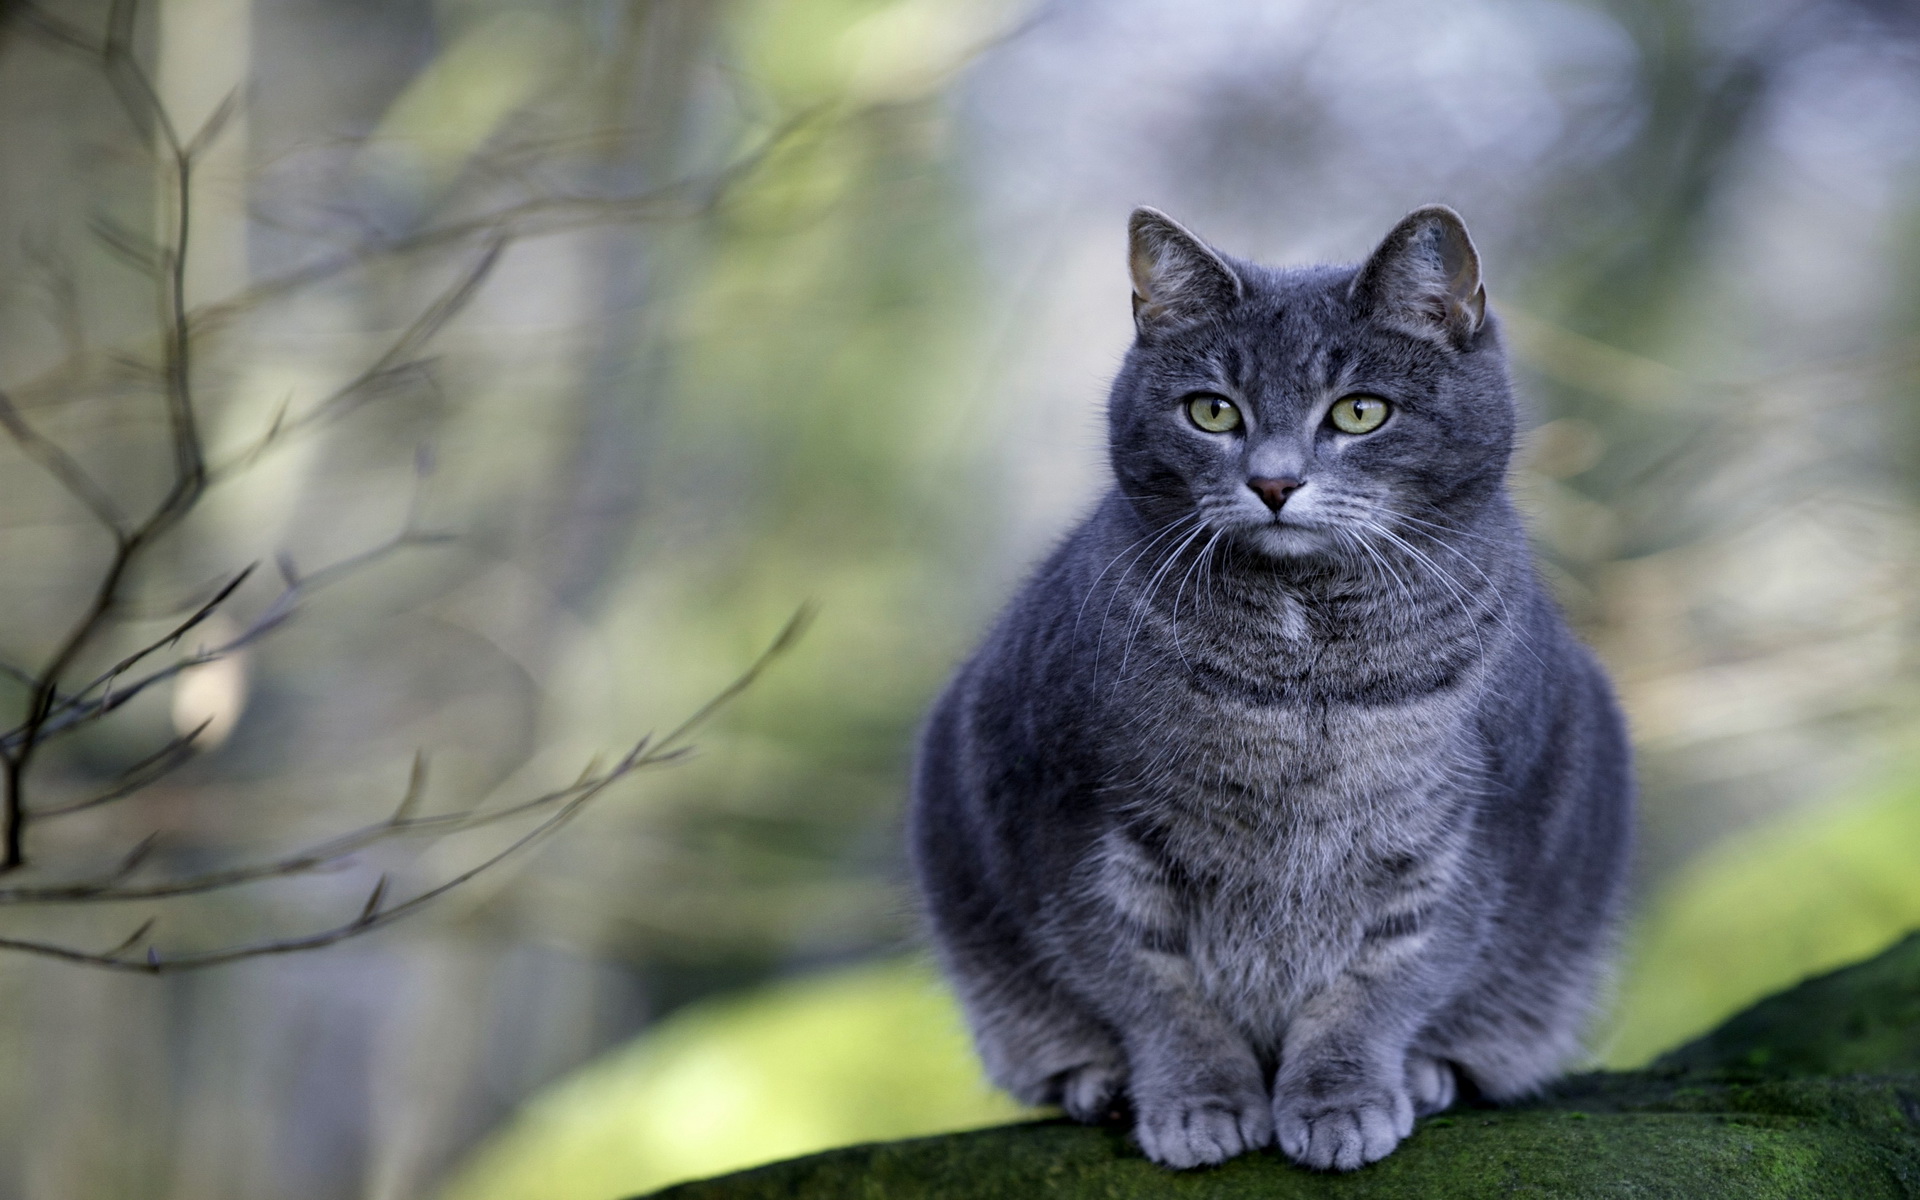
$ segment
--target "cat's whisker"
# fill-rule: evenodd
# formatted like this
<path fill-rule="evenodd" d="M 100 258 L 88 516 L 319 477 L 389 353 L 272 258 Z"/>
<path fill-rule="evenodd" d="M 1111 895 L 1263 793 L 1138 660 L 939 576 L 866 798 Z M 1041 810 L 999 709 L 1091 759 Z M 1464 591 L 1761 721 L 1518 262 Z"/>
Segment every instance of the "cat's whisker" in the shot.
<path fill-rule="evenodd" d="M 1410 609 L 1418 608 L 1418 602 L 1409 585 L 1384 555 L 1353 531 L 1340 527 L 1335 528 L 1343 543 L 1354 545 L 1366 554 L 1387 573 L 1406 600 Z"/>
<path fill-rule="evenodd" d="M 1495 618 L 1505 632 L 1537 661 L 1544 664 L 1529 638 L 1514 626 L 1506 600 L 1497 584 L 1462 552 L 1435 537 L 1433 543 L 1445 547 L 1475 570 L 1487 584 L 1489 593 L 1498 601 L 1499 611 L 1483 606 L 1479 610 Z M 1369 522 L 1376 530 L 1396 543 L 1428 565 L 1459 596 L 1466 586 L 1405 539 L 1400 537 L 1383 526 Z"/>
<path fill-rule="evenodd" d="M 1435 546 L 1446 549 L 1475 571 L 1490 588 L 1498 588 L 1496 582 L 1487 575 L 1472 558 L 1451 544 L 1451 539 L 1461 532 L 1402 513 L 1391 513 L 1392 518 L 1416 527 L 1414 531 L 1425 537 Z"/>
<path fill-rule="evenodd" d="M 1129 609 L 1126 648 L 1123 653 L 1121 668 L 1123 672 L 1132 643 L 1152 614 L 1153 602 L 1168 573 L 1178 565 L 1181 555 L 1208 529 L 1203 523 L 1169 549 L 1149 576 L 1148 582 Z"/>
<path fill-rule="evenodd" d="M 1483 605 L 1474 603 L 1472 595 L 1453 575 L 1416 547 L 1378 522 L 1368 520 L 1367 526 L 1402 549 L 1430 570 L 1454 597 L 1474 634 L 1482 660 L 1487 656 L 1485 639 L 1476 614 L 1483 613 L 1494 617 L 1510 635 L 1514 633 L 1504 616 Z"/>
<path fill-rule="evenodd" d="M 1110 626 L 1115 604 L 1119 603 L 1127 589 L 1127 582 L 1139 562 L 1153 552 L 1156 546 L 1164 540 L 1178 536 L 1189 520 L 1197 521 L 1197 514 L 1191 514 L 1167 525 L 1133 556 L 1110 587 L 1106 603 L 1103 608 L 1093 650 L 1093 666 L 1097 672 L 1103 652 L 1107 630 Z"/>
<path fill-rule="evenodd" d="M 1210 545 L 1204 557 L 1204 565 L 1202 569 L 1200 588 L 1208 598 L 1211 612 L 1215 606 L 1214 602 L 1216 596 L 1214 574 L 1214 567 L 1216 560 L 1215 548 L 1218 542 L 1224 538 L 1228 530 L 1223 528 L 1215 539 L 1215 543 Z"/>
<path fill-rule="evenodd" d="M 1469 555 L 1450 542 L 1455 535 L 1471 537 L 1497 545 L 1488 539 L 1455 531 L 1404 513 L 1395 513 L 1395 517 L 1421 527 L 1434 531 L 1425 535 L 1431 543 L 1446 550 L 1475 572 L 1487 586 L 1487 591 L 1499 604 L 1503 624 L 1528 651 L 1536 662 L 1542 662 L 1530 636 L 1512 624 L 1512 611 L 1507 599 L 1506 590 L 1495 580 Z"/>
<path fill-rule="evenodd" d="M 1464 613 L 1471 619 L 1475 612 L 1491 612 L 1475 601 L 1473 594 L 1451 573 L 1442 568 L 1432 558 L 1410 542 L 1379 522 L 1370 519 L 1365 521 L 1367 527 L 1400 548 L 1435 575 L 1461 605 Z"/>
<path fill-rule="evenodd" d="M 1450 539 L 1461 538 L 1480 542 L 1497 547 L 1504 545 L 1499 540 L 1426 520 L 1407 513 L 1397 511 L 1392 513 L 1395 518 L 1426 529 L 1439 536 L 1434 539 L 1437 543 L 1445 545 Z"/>
<path fill-rule="evenodd" d="M 1181 599 L 1188 581 L 1210 561 L 1212 552 L 1225 533 L 1226 529 L 1217 529 L 1201 549 L 1195 561 L 1183 575 L 1175 594 L 1170 621 L 1170 625 L 1176 650 L 1183 664 L 1187 664 L 1179 629 L 1179 614 Z M 1196 593 L 1196 606 L 1200 593 Z"/>
<path fill-rule="evenodd" d="M 1445 550 L 1477 574 L 1486 586 L 1487 592 L 1499 604 L 1502 623 L 1539 661 L 1530 639 L 1512 625 L 1512 613 L 1503 588 L 1469 555 L 1451 543 L 1450 538 L 1458 532 L 1403 513 L 1394 513 L 1396 517 L 1415 526 L 1421 526 L 1433 531 L 1425 534 L 1428 541 L 1435 546 Z"/>
<path fill-rule="evenodd" d="M 1166 575 L 1178 561 L 1181 554 L 1207 530 L 1202 524 L 1170 550 L 1150 577 L 1140 596 L 1136 598 L 1128 615 L 1127 634 L 1117 678 L 1123 678 L 1135 639 L 1151 615 L 1153 599 Z"/>
<path fill-rule="evenodd" d="M 1128 578 L 1139 561 L 1149 553 L 1162 540 L 1178 533 L 1187 522 L 1198 522 L 1202 519 L 1198 513 L 1184 515 L 1155 534 L 1127 565 L 1113 584 L 1101 618 L 1100 628 L 1096 638 L 1093 656 L 1093 665 L 1097 671 L 1104 643 L 1105 633 L 1110 621 L 1113 606 L 1118 600 Z M 1102 572 L 1102 577 L 1112 568 L 1111 562 Z M 1087 601 L 1084 597 L 1081 605 L 1083 609 Z M 1095 589 L 1089 588 L 1089 598 Z M 1080 622 L 1076 616 L 1076 629 Z M 1121 557 L 1128 552 L 1122 551 Z"/>
<path fill-rule="evenodd" d="M 1076 613 L 1075 626 L 1077 630 L 1083 617 L 1086 605 L 1097 591 L 1100 583 L 1118 562 L 1137 547 L 1158 541 L 1187 521 L 1200 519 L 1198 513 L 1184 515 L 1156 532 L 1144 535 L 1116 554 L 1101 570 L 1090 584 Z M 1126 572 L 1122 572 L 1123 580 Z M 1145 553 L 1144 547 L 1140 553 Z"/>

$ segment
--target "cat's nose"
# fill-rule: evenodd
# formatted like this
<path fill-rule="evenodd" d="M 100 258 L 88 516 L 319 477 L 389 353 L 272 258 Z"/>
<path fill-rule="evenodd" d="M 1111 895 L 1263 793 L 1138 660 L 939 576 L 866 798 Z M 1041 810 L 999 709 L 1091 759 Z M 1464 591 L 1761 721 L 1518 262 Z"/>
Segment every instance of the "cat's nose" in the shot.
<path fill-rule="evenodd" d="M 1291 494 L 1302 486 L 1303 481 L 1295 477 L 1253 477 L 1248 479 L 1247 486 L 1258 495 L 1264 504 L 1273 512 L 1279 512 Z"/>

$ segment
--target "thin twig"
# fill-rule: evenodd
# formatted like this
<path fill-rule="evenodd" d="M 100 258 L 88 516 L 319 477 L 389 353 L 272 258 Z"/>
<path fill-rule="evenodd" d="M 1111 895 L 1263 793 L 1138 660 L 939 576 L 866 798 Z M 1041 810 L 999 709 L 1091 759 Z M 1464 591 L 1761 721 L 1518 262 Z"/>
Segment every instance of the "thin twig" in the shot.
<path fill-rule="evenodd" d="M 489 242 L 478 259 L 450 285 L 365 369 L 300 415 L 289 417 L 284 406 L 276 413 L 267 433 L 233 459 L 213 468 L 212 474 L 220 478 L 254 464 L 276 441 L 351 407 L 351 402 L 397 374 L 417 369 L 412 358 L 473 300 L 499 260 L 510 240 L 499 235 Z"/>
<path fill-rule="evenodd" d="M 25 797 L 26 777 L 42 741 L 40 736 L 54 711 L 66 671 L 88 649 L 120 602 L 122 590 L 138 555 L 181 520 L 195 506 L 207 483 L 194 410 L 190 361 L 191 339 L 184 297 L 186 263 L 190 231 L 190 165 L 170 117 L 130 47 L 136 11 L 135 0 L 113 0 L 100 62 L 130 121 L 141 131 L 149 121 L 160 133 L 171 158 L 176 210 L 171 243 L 161 248 L 163 275 L 158 295 L 161 320 L 166 402 L 175 466 L 174 481 L 155 509 L 133 529 L 123 532 L 116 522 L 116 549 L 83 616 L 71 628 L 39 675 L 21 731 L 0 748 L 3 792 L 0 796 L 0 875 L 25 864 L 25 831 L 30 815 Z"/>
<path fill-rule="evenodd" d="M 125 540 L 124 517 L 117 504 L 78 462 L 56 443 L 40 434 L 27 423 L 7 393 L 0 389 L 0 424 L 22 452 L 51 475 L 111 533 L 117 542 Z"/>
<path fill-rule="evenodd" d="M 171 739 L 157 751 L 136 763 L 122 774 L 120 782 L 103 792 L 78 800 L 28 810 L 32 819 L 41 820 L 93 809 L 124 799 L 148 788 L 194 757 L 196 740 L 212 724 L 213 718 L 209 717 L 192 729 Z"/>
<path fill-rule="evenodd" d="M 188 325 L 194 333 L 210 332 L 235 317 L 373 263 L 389 261 L 475 241 L 498 238 L 509 243 L 669 215 L 699 216 L 709 212 L 734 188 L 826 111 L 818 106 L 795 115 L 773 129 L 749 151 L 708 175 L 684 178 L 634 193 L 596 196 L 544 195 L 506 204 L 482 214 L 388 239 L 370 238 L 335 255 L 257 283 L 227 299 L 199 305 L 188 314 Z M 87 373 L 86 363 L 70 358 L 13 390 L 24 402 L 62 391 Z M 98 351 L 109 359 L 133 360 L 125 351 Z"/>
<path fill-rule="evenodd" d="M 254 568 L 236 574 L 160 636 L 75 688 L 67 677 L 100 651 L 106 630 L 127 613 L 129 584 L 153 547 L 192 513 L 217 475 L 244 468 L 285 437 L 350 410 L 382 390 L 428 371 L 427 347 L 477 296 L 508 247 L 525 238 L 647 218 L 681 208 L 693 215 L 708 211 L 821 109 L 800 115 L 719 171 L 624 195 L 537 195 L 397 239 L 367 238 L 344 252 L 255 286 L 220 303 L 188 308 L 185 279 L 194 230 L 194 166 L 224 132 L 243 100 L 237 88 L 186 138 L 133 50 L 139 0 L 112 0 L 101 36 L 25 0 L 22 23 L 56 46 L 88 56 L 104 75 L 167 199 L 165 229 L 156 241 L 100 218 L 93 226 L 103 245 L 154 282 L 156 345 L 143 356 L 125 348 L 90 349 L 77 323 L 63 333 L 65 360 L 34 383 L 0 395 L 0 427 L 113 535 L 114 547 L 86 603 L 38 668 L 0 664 L 29 693 L 20 722 L 0 735 L 0 875 L 25 865 L 28 822 L 93 809 L 138 794 L 190 759 L 208 723 L 172 738 L 100 793 L 36 809 L 25 799 L 29 772 L 51 739 L 101 719 L 181 673 L 238 653 L 285 623 L 314 592 L 405 547 L 445 540 L 417 529 L 418 494 L 399 535 L 313 573 L 280 556 L 281 592 L 236 635 L 158 666 L 150 662 L 229 605 Z M 404 794 L 388 819 L 277 856 L 135 883 L 157 851 L 159 834 L 147 835 L 104 875 L 0 889 L 0 905 L 161 901 L 334 868 L 370 846 L 393 839 L 461 833 L 524 817 L 535 822 L 507 846 L 449 879 L 392 903 L 393 882 L 384 874 L 350 921 L 302 936 L 169 957 L 150 941 L 151 919 L 107 953 L 40 941 L 0 938 L 0 947 L 122 970 L 159 973 L 329 945 L 400 919 L 558 830 L 608 787 L 640 769 L 676 762 L 690 753 L 689 736 L 752 683 L 799 635 L 811 611 L 803 607 L 743 674 L 658 741 L 642 739 L 609 768 L 591 762 L 571 784 L 515 803 L 421 816 L 427 785 L 426 759 L 416 755 Z M 243 312 L 369 264 L 477 242 L 480 253 L 358 374 L 302 412 L 284 402 L 259 441 L 215 472 L 207 462 L 195 389 L 196 338 Z M 44 396 L 73 397 L 98 367 L 116 387 L 154 387 L 163 401 L 172 471 L 164 493 L 148 510 L 129 512 L 64 449 L 23 416 Z"/>
<path fill-rule="evenodd" d="M 354 851 L 400 832 L 417 833 L 429 827 L 476 828 L 541 807 L 552 810 L 535 825 L 501 849 L 455 875 L 392 906 L 382 906 L 389 882 L 384 874 L 353 920 L 300 937 L 270 940 L 168 957 L 152 946 L 135 958 L 127 955 L 152 926 L 145 925 L 113 951 L 102 954 L 52 942 L 0 937 L 0 948 L 92 966 L 148 974 L 204 968 L 247 959 L 317 948 L 367 933 L 410 915 L 557 832 L 610 786 L 641 769 L 680 760 L 688 748 L 676 745 L 752 684 L 800 636 L 812 614 L 810 605 L 796 612 L 769 646 L 735 679 L 661 740 L 639 743 L 611 768 L 531 800 L 487 813 L 458 813 L 420 819 L 397 812 L 393 818 L 273 863 L 141 887 L 116 884 L 129 873 L 125 863 L 115 874 L 82 886 L 95 889 L 85 894 L 53 896 L 58 887 L 0 889 L 0 904 L 158 899 L 226 888 L 258 879 L 310 872 L 341 860 Z M 418 758 L 409 782 L 409 796 L 424 777 Z M 151 849 L 152 839 L 135 849 L 137 855 Z"/>
<path fill-rule="evenodd" d="M 51 706 L 37 723 L 26 723 L 0 736 L 0 753 L 18 753 L 21 746 L 38 743 L 82 725 L 99 720 L 155 686 L 192 669 L 221 660 L 257 642 L 290 619 L 308 594 L 365 568 L 403 548 L 447 541 L 446 536 L 404 531 L 388 541 L 315 572 L 290 580 L 280 595 L 241 632 L 219 646 L 203 649 L 129 682 L 119 683 L 120 676 L 112 669 L 57 706 Z M 130 656 L 130 661 L 142 658 L 171 641 L 172 634 Z"/>

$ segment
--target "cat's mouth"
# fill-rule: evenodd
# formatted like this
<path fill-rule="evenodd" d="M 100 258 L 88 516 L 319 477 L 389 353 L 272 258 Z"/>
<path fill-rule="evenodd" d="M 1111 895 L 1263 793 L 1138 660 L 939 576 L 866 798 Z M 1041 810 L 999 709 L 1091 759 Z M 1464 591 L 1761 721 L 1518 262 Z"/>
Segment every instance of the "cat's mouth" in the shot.
<path fill-rule="evenodd" d="M 1331 541 L 1330 531 L 1322 524 L 1288 517 L 1283 512 L 1274 514 L 1270 519 L 1246 526 L 1240 531 L 1243 538 L 1260 552 L 1272 557 L 1291 558 L 1323 552 Z"/>

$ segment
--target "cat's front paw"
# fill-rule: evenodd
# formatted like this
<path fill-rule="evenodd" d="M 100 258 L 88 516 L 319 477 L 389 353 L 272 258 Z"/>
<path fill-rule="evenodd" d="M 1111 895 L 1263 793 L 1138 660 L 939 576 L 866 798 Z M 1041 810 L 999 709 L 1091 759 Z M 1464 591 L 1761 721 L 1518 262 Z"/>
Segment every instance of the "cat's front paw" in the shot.
<path fill-rule="evenodd" d="M 1316 1095 L 1284 1084 L 1276 1090 L 1273 1109 L 1275 1134 L 1280 1149 L 1295 1162 L 1319 1170 L 1350 1171 L 1385 1157 L 1411 1132 L 1414 1116 L 1412 1100 L 1402 1088 L 1354 1086 Z"/>
<path fill-rule="evenodd" d="M 1272 1137 L 1271 1115 L 1266 1097 L 1259 1091 L 1249 1090 L 1231 1095 L 1205 1094 L 1136 1101 L 1137 1116 L 1136 1139 L 1150 1159 L 1167 1167 L 1183 1169 L 1215 1164 L 1270 1144 Z"/>
<path fill-rule="evenodd" d="M 1118 1063 L 1094 1062 L 1065 1071 L 1058 1080 L 1059 1105 L 1071 1119 L 1082 1123 L 1097 1124 L 1117 1119 L 1123 1108 L 1121 1096 L 1126 1083 L 1126 1070 Z"/>
<path fill-rule="evenodd" d="M 1424 1054 L 1415 1052 L 1409 1054 L 1406 1067 L 1407 1088 L 1416 1116 L 1429 1116 L 1443 1111 L 1452 1106 L 1457 1096 L 1457 1083 L 1453 1068 L 1447 1063 Z"/>

